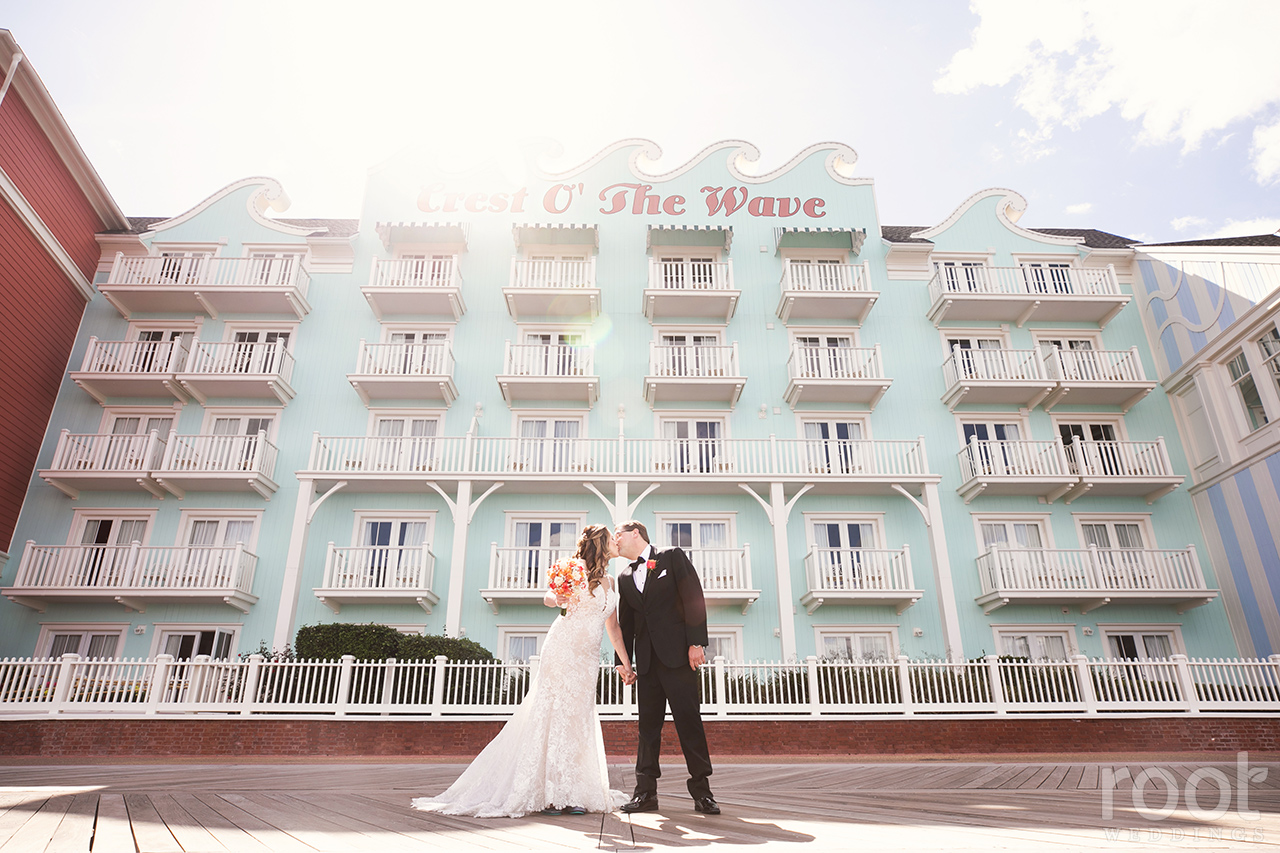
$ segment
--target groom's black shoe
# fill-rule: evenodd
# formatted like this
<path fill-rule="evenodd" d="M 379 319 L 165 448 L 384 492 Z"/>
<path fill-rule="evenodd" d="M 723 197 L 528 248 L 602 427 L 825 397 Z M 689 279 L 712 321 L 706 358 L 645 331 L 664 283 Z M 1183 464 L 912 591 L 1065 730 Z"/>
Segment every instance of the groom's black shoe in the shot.
<path fill-rule="evenodd" d="M 629 802 L 621 806 L 621 811 L 625 813 L 632 813 L 652 811 L 658 810 L 658 799 L 656 793 L 652 792 L 637 792 Z"/>
<path fill-rule="evenodd" d="M 712 815 L 720 815 L 721 811 L 714 798 L 710 796 L 700 797 L 694 799 L 694 806 L 696 811 L 702 813 Z"/>

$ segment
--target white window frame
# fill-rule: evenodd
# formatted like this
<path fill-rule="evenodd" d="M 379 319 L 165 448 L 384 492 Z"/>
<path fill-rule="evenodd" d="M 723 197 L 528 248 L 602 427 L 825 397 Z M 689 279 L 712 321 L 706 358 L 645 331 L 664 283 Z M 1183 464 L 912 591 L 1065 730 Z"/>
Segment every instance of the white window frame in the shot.
<path fill-rule="evenodd" d="M 278 255 L 292 255 L 296 257 L 304 264 L 308 264 L 310 260 L 310 247 L 305 243 L 259 243 L 247 242 L 241 244 L 241 255 L 247 258 L 257 253 L 266 254 L 270 253 Z"/>
<path fill-rule="evenodd" d="M 812 247 L 784 247 L 779 250 L 778 254 L 783 261 L 792 260 L 815 262 L 822 261 L 834 261 L 841 264 L 852 264 L 850 250 L 828 249 Z"/>
<path fill-rule="evenodd" d="M 715 440 L 724 441 L 731 438 L 730 429 L 732 421 L 725 410 L 687 410 L 664 409 L 653 411 L 653 425 L 655 438 L 663 438 L 663 423 L 670 421 L 685 421 L 691 423 L 698 421 L 717 422 L 720 427 L 720 436 Z"/>
<path fill-rule="evenodd" d="M 1034 348 L 1040 350 L 1044 343 L 1052 339 L 1065 339 L 1085 340 L 1090 341 L 1094 351 L 1104 350 L 1101 332 L 1097 330 L 1081 329 L 1064 329 L 1060 330 L 1048 329 L 1036 329 L 1031 331 Z"/>
<path fill-rule="evenodd" d="M 149 256 L 160 257 L 166 252 L 201 253 L 207 253 L 212 257 L 219 257 L 226 246 L 228 241 L 224 238 L 215 242 L 152 242 L 148 248 Z"/>
<path fill-rule="evenodd" d="M 386 420 L 403 419 L 407 421 L 413 420 L 434 421 L 436 425 L 436 438 L 442 437 L 443 433 L 444 420 L 447 410 L 443 409 L 424 408 L 420 409 L 390 408 L 375 408 L 369 408 L 366 432 L 367 437 L 376 437 L 379 421 Z"/>
<path fill-rule="evenodd" d="M 219 530 L 223 531 L 223 524 L 227 521 L 253 521 L 252 541 L 244 543 L 245 550 L 253 554 L 257 554 L 257 543 L 261 533 L 264 510 L 224 509 L 182 509 L 180 513 L 179 522 L 175 542 L 175 547 L 187 547 L 194 521 L 218 521 L 220 525 Z"/>
<path fill-rule="evenodd" d="M 503 547 L 518 547 L 514 541 L 517 523 L 522 522 L 574 522 L 577 526 L 577 535 L 580 536 L 587 523 L 588 512 L 558 511 L 505 511 L 504 528 L 504 538 Z M 573 548 L 573 542 L 563 546 L 571 552 Z"/>
<path fill-rule="evenodd" d="M 97 434 L 109 434 L 116 419 L 137 417 L 144 421 L 149 418 L 173 418 L 173 427 L 176 431 L 182 408 L 182 403 L 176 403 L 170 406 L 104 406 L 102 412 L 97 429 Z M 167 434 L 158 436 L 163 439 L 167 439 Z"/>
<path fill-rule="evenodd" d="M 977 551 L 978 554 L 986 553 L 982 531 L 982 525 L 999 523 L 1012 524 L 1021 524 L 1038 523 L 1045 549 L 1051 550 L 1055 548 L 1051 513 L 1025 512 L 976 512 L 971 514 Z"/>
<path fill-rule="evenodd" d="M 1171 639 L 1171 654 L 1186 654 L 1182 633 L 1182 625 L 1175 623 L 1154 623 L 1150 624 L 1134 623 L 1099 623 L 1097 625 L 1104 657 L 1110 657 L 1110 636 L 1124 634 L 1168 634 Z M 1142 648 L 1139 660 L 1151 660 L 1145 657 L 1145 648 Z"/>
<path fill-rule="evenodd" d="M 381 328 L 378 344 L 389 344 L 393 343 L 391 339 L 394 334 L 443 334 L 445 344 L 453 345 L 454 339 L 456 324 L 438 323 L 384 322 L 380 324 Z"/>
<path fill-rule="evenodd" d="M 549 256 L 557 260 L 573 260 L 590 261 L 597 253 L 597 249 L 590 243 L 566 244 L 525 244 L 520 247 L 519 260 L 533 260 L 535 256 Z"/>
<path fill-rule="evenodd" d="M 850 341 L 849 348 L 861 348 L 860 339 L 860 326 L 816 326 L 794 327 L 788 326 L 789 343 L 791 347 L 796 347 L 798 337 L 848 337 Z"/>
<path fill-rule="evenodd" d="M 990 427 L 997 423 L 1015 423 L 1018 427 L 1021 440 L 1031 440 L 1031 425 L 1029 413 L 1025 408 L 1014 411 L 993 412 L 973 411 L 954 412 L 954 417 L 958 446 L 962 448 L 966 446 L 964 431 L 965 425 L 982 423 Z"/>
<path fill-rule="evenodd" d="M 1124 416 L 1116 413 L 1098 413 L 1070 412 L 1072 413 L 1050 414 L 1050 420 L 1054 437 L 1060 437 L 1060 425 L 1071 425 L 1109 424 L 1114 427 L 1117 441 L 1129 441 Z"/>
<path fill-rule="evenodd" d="M 438 510 L 430 510 L 363 509 L 359 508 L 353 511 L 353 529 L 350 540 L 351 547 L 362 547 L 366 522 L 375 521 L 389 521 L 393 523 L 412 522 L 424 522 L 426 526 L 424 541 L 430 549 L 434 542 L 434 532 Z"/>
<path fill-rule="evenodd" d="M 1249 437 L 1276 421 L 1276 412 L 1270 409 L 1258 378 L 1260 372 L 1266 373 L 1269 380 L 1270 375 L 1266 368 L 1258 364 L 1258 359 L 1254 357 L 1255 346 L 1241 346 L 1225 358 L 1221 366 L 1222 378 L 1228 394 L 1235 400 L 1236 421 L 1242 438 Z M 1248 406 L 1239 385 L 1247 379 L 1253 383 L 1261 409 L 1262 423 L 1255 426 L 1251 423 Z M 1237 358 L 1242 359 L 1248 371 L 1237 379 L 1231 376 L 1231 365 Z"/>
<path fill-rule="evenodd" d="M 60 623 L 40 622 L 40 629 L 34 648 L 33 657 L 46 658 L 50 656 L 54 635 L 61 634 L 81 634 L 83 644 L 85 635 L 97 634 L 108 635 L 114 634 L 118 637 L 115 658 L 122 657 L 128 631 L 133 626 L 127 622 L 90 622 Z M 82 659 L 87 657 L 87 645 L 86 648 L 76 652 Z"/>
<path fill-rule="evenodd" d="M 1004 637 L 1008 635 L 1026 635 L 1060 636 L 1065 638 L 1065 660 L 1069 660 L 1072 655 L 1079 654 L 1079 647 L 1076 637 L 1077 626 L 1073 623 L 1036 623 L 1012 624 L 995 624 L 991 626 L 997 656 L 1006 656 Z"/>
<path fill-rule="evenodd" d="M 274 444 L 279 433 L 281 419 L 284 411 L 283 407 L 233 407 L 212 406 L 205 407 L 199 433 L 203 435 L 213 434 L 215 420 L 234 417 L 245 418 L 271 418 L 271 428 L 267 432 L 267 440 Z"/>
<path fill-rule="evenodd" d="M 968 338 L 975 342 L 979 339 L 997 339 L 1002 343 L 999 349 L 1004 350 L 1014 349 L 1011 343 L 1010 329 L 1006 323 L 996 327 L 977 328 L 959 327 L 943 327 L 938 330 L 940 343 L 943 351 L 943 360 L 949 359 L 952 355 L 951 346 L 948 339 L 957 338 Z"/>
<path fill-rule="evenodd" d="M 586 324 L 564 323 L 549 324 L 544 322 L 535 324 L 518 324 L 514 344 L 527 345 L 525 341 L 526 335 L 579 336 L 583 342 L 577 346 L 589 346 L 590 325 Z"/>
<path fill-rule="evenodd" d="M 584 439 L 588 437 L 588 429 L 589 423 L 585 413 L 576 410 L 532 408 L 528 409 L 522 408 L 510 412 L 511 419 L 510 435 L 515 438 L 521 438 L 520 430 L 522 422 L 528 420 L 536 420 L 553 421 L 557 420 L 570 421 L 575 421 L 579 423 L 579 439 Z"/>
<path fill-rule="evenodd" d="M 194 339 L 198 338 L 203 325 L 201 317 L 194 320 L 135 320 L 128 323 L 124 341 L 137 341 L 141 333 L 159 331 L 170 333 L 176 332 L 185 335 L 189 335 Z"/>
<path fill-rule="evenodd" d="M 80 508 L 74 509 L 66 544 L 73 546 L 80 545 L 86 522 L 93 518 L 109 518 L 115 520 L 141 520 L 146 522 L 144 537 L 140 544 L 143 548 L 148 546 L 154 530 L 158 509 L 151 509 L 120 507 L 111 507 L 107 508 Z"/>
<path fill-rule="evenodd" d="M 1083 524 L 1112 524 L 1116 523 L 1135 524 L 1140 527 L 1144 543 L 1144 549 L 1157 549 L 1156 540 L 1151 513 L 1107 513 L 1092 512 L 1088 513 L 1072 513 L 1073 522 L 1080 548 L 1088 548 L 1087 541 L 1083 531 Z M 1108 534 L 1114 540 L 1113 529 Z M 1119 547 L 1113 544 L 1113 548 Z"/>
<path fill-rule="evenodd" d="M 802 410 L 794 412 L 796 431 L 796 436 L 801 439 L 805 439 L 804 424 L 809 423 L 825 423 L 829 425 L 839 422 L 852 423 L 859 423 L 862 437 L 859 441 L 872 440 L 871 428 L 872 420 L 867 412 L 853 412 Z"/>
<path fill-rule="evenodd" d="M 802 514 L 805 533 L 806 557 L 815 546 L 813 527 L 814 523 L 863 524 L 871 524 L 876 544 L 869 549 L 864 545 L 863 550 L 892 550 L 886 543 L 884 523 L 885 512 L 807 512 Z"/>
<path fill-rule="evenodd" d="M 285 348 L 286 352 L 293 354 L 296 345 L 300 324 L 296 322 L 235 321 L 237 322 L 227 322 L 223 329 L 222 343 L 235 343 L 235 334 L 252 332 L 267 333 L 274 332 L 278 333 L 287 332 L 288 336 Z"/>
<path fill-rule="evenodd" d="M 882 624 L 837 624 L 814 626 L 815 653 L 820 660 L 825 656 L 825 640 L 829 637 L 856 637 L 860 635 L 870 635 L 886 637 L 888 641 L 889 654 L 887 660 L 895 661 L 901 652 L 898 626 Z"/>
<path fill-rule="evenodd" d="M 732 655 L 725 655 L 726 662 L 740 662 L 744 660 L 744 626 L 720 625 L 708 625 L 708 638 L 719 638 L 728 641 L 732 651 Z M 709 661 L 713 660 L 710 644 L 707 646 L 707 657 Z"/>
<path fill-rule="evenodd" d="M 163 653 L 168 637 L 174 634 L 182 634 L 223 631 L 232 635 L 226 660 L 235 660 L 243 626 L 238 623 L 182 623 L 178 622 L 168 623 L 157 622 L 152 625 L 152 637 L 150 649 L 150 658 L 154 660 L 157 655 Z"/>
<path fill-rule="evenodd" d="M 694 512 L 663 511 L 654 513 L 654 528 L 650 531 L 652 536 L 661 537 L 664 533 L 665 524 L 687 522 L 695 525 L 702 522 L 715 523 L 724 523 L 726 527 L 726 548 L 738 548 L 736 526 L 737 511 L 719 512 L 698 511 Z M 654 541 L 654 547 L 671 547 L 668 542 Z M 691 545 L 692 550 L 697 550 L 699 546 Z"/>
<path fill-rule="evenodd" d="M 540 625 L 498 625 L 498 652 L 497 657 L 506 663 L 517 663 L 507 658 L 508 644 L 510 637 L 535 637 L 535 655 L 541 655 L 544 643 L 550 626 L 546 624 Z"/>
<path fill-rule="evenodd" d="M 716 339 L 714 346 L 725 346 L 724 337 L 724 326 L 684 325 L 673 325 L 665 324 L 661 326 L 655 326 L 653 330 L 653 343 L 659 346 L 663 345 L 663 335 L 685 335 L 686 339 L 696 336 L 710 336 Z M 686 346 L 693 346 L 693 344 L 686 344 Z"/>

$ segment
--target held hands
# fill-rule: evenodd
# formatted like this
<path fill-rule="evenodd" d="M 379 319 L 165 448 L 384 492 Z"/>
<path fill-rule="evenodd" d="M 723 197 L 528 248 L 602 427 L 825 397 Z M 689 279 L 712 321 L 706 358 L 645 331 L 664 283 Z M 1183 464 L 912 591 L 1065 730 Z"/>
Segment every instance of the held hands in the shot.
<path fill-rule="evenodd" d="M 693 645 L 689 647 L 689 662 L 691 669 L 696 670 L 706 662 L 704 647 L 697 645 Z"/>
<path fill-rule="evenodd" d="M 639 678 L 630 665 L 617 665 L 615 668 L 624 683 L 629 686 L 634 684 Z"/>

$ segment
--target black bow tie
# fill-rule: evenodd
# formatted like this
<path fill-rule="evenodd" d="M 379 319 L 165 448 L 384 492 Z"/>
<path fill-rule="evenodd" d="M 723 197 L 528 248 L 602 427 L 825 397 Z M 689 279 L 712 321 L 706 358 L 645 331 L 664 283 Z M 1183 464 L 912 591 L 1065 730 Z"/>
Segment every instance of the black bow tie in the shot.
<path fill-rule="evenodd" d="M 645 562 L 643 558 L 638 558 L 630 563 L 631 570 L 635 570 L 638 567 Z"/>

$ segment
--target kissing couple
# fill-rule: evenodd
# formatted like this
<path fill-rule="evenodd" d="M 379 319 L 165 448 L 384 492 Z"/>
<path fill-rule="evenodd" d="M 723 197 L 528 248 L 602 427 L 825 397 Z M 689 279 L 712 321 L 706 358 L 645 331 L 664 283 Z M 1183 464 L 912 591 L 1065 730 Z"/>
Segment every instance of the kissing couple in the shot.
<path fill-rule="evenodd" d="M 412 800 L 414 809 L 480 817 L 517 817 L 533 813 L 554 815 L 621 810 L 628 813 L 658 810 L 657 784 L 662 730 L 669 703 L 690 777 L 687 784 L 696 812 L 720 814 L 708 782 L 712 769 L 700 708 L 698 668 L 704 663 L 707 638 L 706 604 L 697 572 L 681 548 L 659 551 L 650 544 L 647 529 L 639 521 L 627 521 L 612 533 L 603 525 L 588 525 L 577 541 L 573 559 L 583 566 L 580 580 L 567 595 L 550 589 L 543 598 L 545 606 L 564 608 L 545 636 L 539 670 L 520 706 L 498 734 L 442 795 Z M 601 638 L 607 633 L 615 652 L 616 668 L 624 683 L 637 685 L 639 742 L 632 798 L 610 789 L 600 721 L 595 707 Z M 614 579 L 607 571 L 610 560 L 619 555 L 631 561 Z"/>

